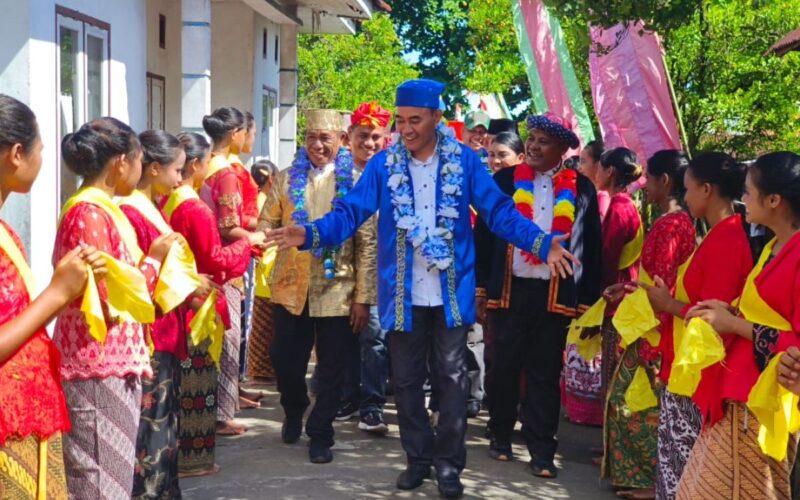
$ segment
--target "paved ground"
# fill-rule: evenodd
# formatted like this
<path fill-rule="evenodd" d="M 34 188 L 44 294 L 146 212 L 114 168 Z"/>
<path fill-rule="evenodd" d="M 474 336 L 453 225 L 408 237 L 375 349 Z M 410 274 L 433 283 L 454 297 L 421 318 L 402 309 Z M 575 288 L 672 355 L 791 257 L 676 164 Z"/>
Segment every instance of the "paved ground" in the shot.
<path fill-rule="evenodd" d="M 267 393 L 260 409 L 242 411 L 241 420 L 251 428 L 244 436 L 218 438 L 217 460 L 222 472 L 210 477 L 183 479 L 181 483 L 185 498 L 203 500 L 230 499 L 316 499 L 325 500 L 391 498 L 437 498 L 438 492 L 434 481 L 428 481 L 420 488 L 412 492 L 401 492 L 394 487 L 397 475 L 404 469 L 405 459 L 400 443 L 395 409 L 391 401 L 385 410 L 391 432 L 385 437 L 375 437 L 357 429 L 357 420 L 335 424 L 337 443 L 334 448 L 335 458 L 331 464 L 317 465 L 308 462 L 306 437 L 294 445 L 283 444 L 280 439 L 280 429 L 283 416 L 274 386 L 258 386 Z M 462 475 L 467 498 L 530 499 L 572 499 L 599 500 L 616 498 L 608 485 L 598 480 L 598 467 L 592 464 L 592 449 L 602 446 L 600 429 L 570 425 L 563 420 L 560 429 L 560 452 L 557 458 L 561 467 L 559 478 L 555 480 L 543 480 L 529 475 L 526 465 L 530 457 L 519 439 L 515 444 L 516 462 L 503 463 L 492 460 L 486 454 L 488 443 L 483 434 L 487 416 L 483 412 L 477 419 L 470 419 L 468 433 L 468 467 Z"/>

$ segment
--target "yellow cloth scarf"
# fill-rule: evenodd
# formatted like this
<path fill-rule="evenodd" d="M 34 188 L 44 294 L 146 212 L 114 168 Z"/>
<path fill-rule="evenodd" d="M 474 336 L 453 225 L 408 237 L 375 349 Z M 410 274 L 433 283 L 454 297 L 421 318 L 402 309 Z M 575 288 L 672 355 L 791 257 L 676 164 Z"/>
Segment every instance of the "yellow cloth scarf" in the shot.
<path fill-rule="evenodd" d="M 201 285 L 196 268 L 195 258 L 191 250 L 182 240 L 173 244 L 162 264 L 154 295 L 156 301 L 164 313 L 168 313 L 184 302 Z M 128 205 L 140 212 L 149 222 L 155 226 L 162 235 L 174 233 L 150 199 L 139 190 L 135 190 L 131 195 L 121 200 L 119 205 Z"/>
<path fill-rule="evenodd" d="M 640 257 L 643 249 L 644 239 L 644 225 L 641 220 L 639 215 L 639 225 L 635 238 L 623 246 L 618 265 L 618 270 L 623 270 L 633 265 Z"/>
<path fill-rule="evenodd" d="M 3 224 L 0 224 L 0 248 L 5 252 L 16 268 L 21 277 L 30 301 L 33 301 L 33 294 L 35 290 L 35 285 L 32 272 L 25 258 L 9 232 Z"/>
<path fill-rule="evenodd" d="M 590 361 L 602 350 L 602 341 L 600 335 L 584 339 L 580 338 L 583 329 L 602 326 L 606 305 L 606 300 L 602 297 L 579 317 L 572 320 L 570 324 L 567 339 L 567 345 L 574 344 L 576 347 L 579 355 L 586 361 Z"/>
<path fill-rule="evenodd" d="M 786 458 L 789 435 L 800 431 L 800 412 L 797 407 L 799 398 L 779 384 L 777 378 L 777 367 L 782 354 L 778 353 L 773 357 L 768 366 L 761 374 L 756 384 L 752 389 L 748 397 L 747 406 L 756 416 L 760 424 L 758 440 L 762 452 L 780 462 Z M 748 321 L 782 331 L 792 331 L 792 324 L 774 310 L 761 298 L 755 285 L 755 279 L 761 272 L 773 250 L 776 240 L 772 239 L 765 247 L 756 265 L 747 278 L 739 303 L 739 310 Z"/>
<path fill-rule="evenodd" d="M 216 302 L 217 292 L 213 289 L 198 310 L 190 323 L 190 337 L 194 346 L 198 345 L 207 338 L 211 337 L 211 344 L 209 348 L 209 353 L 218 367 L 221 353 L 224 331 L 221 319 L 217 315 L 215 306 Z M 167 219 L 171 219 L 173 213 L 184 202 L 194 199 L 199 199 L 198 195 L 190 185 L 182 185 L 171 193 L 164 207 L 164 212 Z"/>
<path fill-rule="evenodd" d="M 206 174 L 205 179 L 207 180 L 220 171 L 226 168 L 230 168 L 231 166 L 230 162 L 225 156 L 221 155 L 212 155 L 212 156 L 209 162 L 209 169 Z"/>
<path fill-rule="evenodd" d="M 155 319 L 155 312 L 145 278 L 139 269 L 122 262 L 103 252 L 106 262 L 107 272 L 105 279 L 108 295 L 107 307 L 112 318 L 118 318 L 123 321 L 146 324 L 152 323 Z M 80 190 L 67 201 L 61 213 L 61 221 L 68 211 L 79 203 L 88 203 L 97 206 L 106 212 L 119 232 L 127 249 L 135 262 L 140 263 L 143 258 L 134 229 L 121 210 L 106 193 L 96 188 L 88 187 Z M 107 324 L 92 268 L 87 265 L 88 277 L 80 309 L 85 315 L 90 334 L 98 342 L 104 342 L 107 334 Z"/>

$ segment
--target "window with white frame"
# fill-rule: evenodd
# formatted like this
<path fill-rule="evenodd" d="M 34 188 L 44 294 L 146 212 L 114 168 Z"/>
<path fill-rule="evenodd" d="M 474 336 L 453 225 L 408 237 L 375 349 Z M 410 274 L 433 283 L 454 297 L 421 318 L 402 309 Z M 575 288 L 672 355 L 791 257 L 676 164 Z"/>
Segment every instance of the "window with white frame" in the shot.
<path fill-rule="evenodd" d="M 276 91 L 265 86 L 262 95 L 262 105 L 260 150 L 260 154 L 268 159 L 275 161 L 277 153 L 276 147 L 273 147 L 273 137 L 275 129 L 276 118 L 278 107 Z"/>
<path fill-rule="evenodd" d="M 57 58 L 59 125 L 59 143 L 66 134 L 74 132 L 85 122 L 109 114 L 109 82 L 110 24 L 60 6 L 56 6 L 56 40 L 58 45 Z M 62 205 L 74 193 L 81 181 L 61 163 L 59 153 L 59 188 Z"/>

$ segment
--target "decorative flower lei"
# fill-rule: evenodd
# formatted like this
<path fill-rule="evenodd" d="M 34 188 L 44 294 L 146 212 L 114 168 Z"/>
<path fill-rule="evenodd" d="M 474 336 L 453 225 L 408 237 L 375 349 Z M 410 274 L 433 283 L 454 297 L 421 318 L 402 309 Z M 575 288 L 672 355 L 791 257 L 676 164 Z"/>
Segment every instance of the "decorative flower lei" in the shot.
<path fill-rule="evenodd" d="M 577 172 L 571 169 L 562 167 L 560 171 L 553 177 L 554 205 L 551 231 L 552 235 L 561 235 L 571 233 L 575 218 L 577 190 Z M 534 221 L 534 200 L 533 181 L 535 177 L 535 171 L 527 163 L 516 165 L 514 173 L 514 190 L 513 199 L 519 212 L 529 220 Z M 536 265 L 543 263 L 539 257 L 528 251 L 523 250 L 522 255 L 527 262 Z"/>
<path fill-rule="evenodd" d="M 313 167 L 309 159 L 305 148 L 300 148 L 289 170 L 289 199 L 295 208 L 292 217 L 295 224 L 304 225 L 310 223 L 308 213 L 305 207 L 305 192 L 308 180 L 308 174 Z M 353 171 L 354 163 L 350 152 L 344 148 L 340 148 L 335 159 L 335 180 L 336 192 L 333 202 L 337 199 L 344 197 L 353 185 Z M 335 275 L 334 257 L 339 250 L 339 246 L 331 248 L 319 248 L 311 251 L 316 258 L 324 258 L 323 264 L 326 279 L 333 279 Z"/>
<path fill-rule="evenodd" d="M 424 230 L 420 219 L 415 213 L 413 191 L 410 184 L 409 161 L 408 151 L 402 141 L 387 150 L 386 166 L 389 172 L 388 187 L 391 193 L 391 201 L 394 208 L 393 216 L 398 229 L 406 230 L 406 239 L 414 249 L 418 248 L 430 267 L 435 267 L 440 270 L 444 270 L 451 266 L 454 260 L 452 242 L 455 223 L 459 216 L 459 199 L 462 183 L 461 151 L 459 142 L 437 130 L 437 153 L 441 163 L 439 200 L 436 207 L 437 227 L 428 233 Z"/>

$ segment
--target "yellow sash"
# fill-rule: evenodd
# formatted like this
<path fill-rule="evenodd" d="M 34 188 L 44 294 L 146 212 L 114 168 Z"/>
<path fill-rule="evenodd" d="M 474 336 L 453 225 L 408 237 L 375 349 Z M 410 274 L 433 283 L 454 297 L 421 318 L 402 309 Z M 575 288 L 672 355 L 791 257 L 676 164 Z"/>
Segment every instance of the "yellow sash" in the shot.
<path fill-rule="evenodd" d="M 229 160 L 225 157 L 221 155 L 212 155 L 212 156 L 209 162 L 209 169 L 205 177 L 206 181 L 210 178 L 215 174 L 220 171 L 231 166 Z"/>
<path fill-rule="evenodd" d="M 277 247 L 271 247 L 266 250 L 258 261 L 256 266 L 255 277 L 255 295 L 264 298 L 271 298 L 271 291 L 269 283 L 277 252 Z"/>
<path fill-rule="evenodd" d="M 652 388 L 651 382 L 647 374 L 647 370 L 642 366 L 638 366 L 635 372 L 632 380 L 624 394 L 624 400 L 630 411 L 634 413 L 642 411 L 657 406 L 658 400 Z"/>
<path fill-rule="evenodd" d="M 161 234 L 171 234 L 173 231 L 162 215 L 148 196 L 139 190 L 134 190 L 130 196 L 122 198 L 118 201 L 120 206 L 126 205 L 134 208 L 138 211 L 152 224 L 156 227 Z"/>
<path fill-rule="evenodd" d="M 195 258 L 191 250 L 182 240 L 173 244 L 162 264 L 154 295 L 156 301 L 164 313 L 168 313 L 184 302 L 201 284 L 196 268 Z M 136 209 L 163 234 L 170 234 L 174 232 L 149 198 L 142 191 L 135 190 L 132 195 L 121 200 L 120 205 L 127 205 Z"/>
<path fill-rule="evenodd" d="M 773 357 L 768 366 L 762 373 L 749 395 L 747 405 L 757 418 L 760 424 L 758 440 L 762 452 L 780 462 L 786 458 L 789 435 L 800 431 L 800 412 L 797 407 L 799 398 L 779 384 L 777 378 L 777 368 L 782 352 Z M 765 247 L 756 265 L 748 277 L 739 301 L 739 310 L 748 321 L 774 328 L 780 331 L 792 331 L 792 325 L 764 301 L 758 293 L 755 283 L 756 277 L 761 273 L 774 247 L 776 240 L 772 239 Z"/>
<path fill-rule="evenodd" d="M 112 220 L 133 260 L 138 264 L 143 260 L 144 256 L 138 244 L 138 239 L 135 230 L 130 223 L 121 210 L 105 192 L 93 187 L 86 187 L 81 189 L 70 198 L 67 201 L 62 209 L 60 220 L 63 220 L 64 215 L 72 208 L 79 203 L 88 203 L 97 206 L 105 211 Z"/>
<path fill-rule="evenodd" d="M 640 338 L 644 337 L 653 347 L 660 344 L 660 333 L 658 329 L 660 322 L 656 316 L 644 289 L 638 288 L 633 292 L 626 295 L 620 303 L 612 319 L 612 323 L 620 335 L 621 339 L 621 346 L 624 348 L 632 344 Z M 653 286 L 653 280 L 640 264 L 640 281 Z"/>
<path fill-rule="evenodd" d="M 237 152 L 234 152 L 234 148 L 231 148 L 231 149 L 227 157 L 227 160 L 230 165 L 237 164 L 243 165 L 245 164 L 241 161 L 240 157 Z"/>
<path fill-rule="evenodd" d="M 257 196 L 257 206 L 259 214 L 260 214 L 265 204 L 267 197 L 267 196 L 264 192 L 260 191 L 259 192 Z"/>
<path fill-rule="evenodd" d="M 567 344 L 574 344 L 580 356 L 587 361 L 591 361 L 602 350 L 602 341 L 600 335 L 585 339 L 580 338 L 581 333 L 584 328 L 600 327 L 603 322 L 606 305 L 606 300 L 602 297 L 579 317 L 572 320 L 569 327 L 567 339 Z"/>
<path fill-rule="evenodd" d="M 214 289 L 209 295 L 198 310 L 190 323 L 190 338 L 195 346 L 210 336 L 212 340 L 209 351 L 215 363 L 219 366 L 219 362 L 224 331 L 223 325 L 216 312 L 215 306 L 217 293 Z M 173 213 L 182 203 L 191 199 L 200 199 L 192 187 L 188 185 L 183 185 L 172 192 L 163 209 L 167 219 L 171 219 Z"/>
<path fill-rule="evenodd" d="M 35 290 L 35 285 L 32 272 L 24 256 L 15 242 L 13 238 L 4 225 L 0 223 L 0 247 L 8 256 L 17 270 L 21 277 L 27 292 L 29 300 L 33 301 L 33 294 Z"/>
<path fill-rule="evenodd" d="M 197 193 L 190 185 L 182 185 L 173 191 L 167 201 L 163 209 L 165 216 L 169 222 L 174 212 L 182 203 L 191 199 L 200 199 Z"/>
<path fill-rule="evenodd" d="M 108 310 L 112 318 L 118 318 L 128 322 L 136 322 L 145 324 L 152 323 L 155 318 L 155 312 L 145 278 L 139 269 L 117 260 L 107 253 L 103 253 L 106 263 L 107 273 L 104 280 L 108 291 Z M 127 249 L 137 263 L 142 261 L 143 254 L 139 247 L 135 231 L 119 207 L 103 191 L 89 187 L 82 189 L 67 201 L 61 212 L 61 220 L 70 209 L 79 203 L 90 203 L 103 209 L 111 218 L 120 234 Z M 92 268 L 87 265 L 88 277 L 81 305 L 92 338 L 103 343 L 107 334 L 107 325 Z"/>
<path fill-rule="evenodd" d="M 738 303 L 739 310 L 746 319 L 751 322 L 763 325 L 782 331 L 789 331 L 792 327 L 791 323 L 784 318 L 770 307 L 761 297 L 758 292 L 755 284 L 755 280 L 762 271 L 773 250 L 776 240 L 772 239 L 764 248 L 756 265 L 748 276 Z"/>
<path fill-rule="evenodd" d="M 639 226 L 634 239 L 624 245 L 621 252 L 618 266 L 618 270 L 623 270 L 633 265 L 640 257 L 642 252 L 644 241 L 644 225 L 639 216 Z"/>

